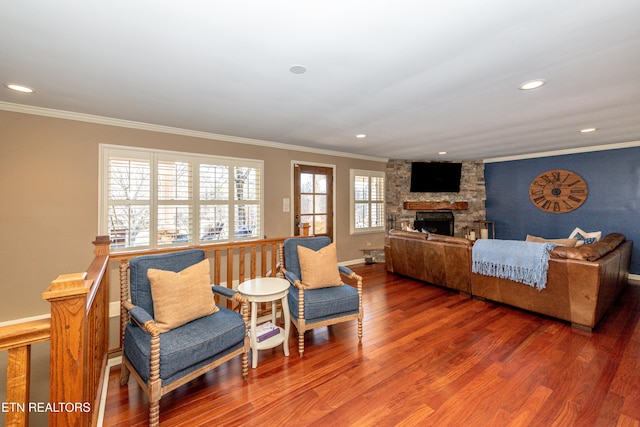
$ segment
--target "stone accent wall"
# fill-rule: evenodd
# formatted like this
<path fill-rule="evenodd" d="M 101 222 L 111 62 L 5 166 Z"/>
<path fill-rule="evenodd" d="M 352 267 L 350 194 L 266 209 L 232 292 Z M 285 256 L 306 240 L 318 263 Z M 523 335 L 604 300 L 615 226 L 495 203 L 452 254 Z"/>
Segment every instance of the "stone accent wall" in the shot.
<path fill-rule="evenodd" d="M 410 193 L 411 164 L 414 160 L 389 160 L 386 167 L 386 207 L 387 229 L 395 228 L 400 229 L 402 221 L 413 223 L 416 211 L 403 209 L 403 202 L 408 201 L 444 201 L 449 202 L 464 201 L 468 202 L 468 210 L 453 210 L 454 218 L 454 235 L 461 236 L 462 226 L 474 227 L 474 221 L 486 219 L 486 190 L 484 176 L 484 163 L 480 161 L 474 161 L 468 160 L 462 161 L 461 186 L 459 193 Z"/>

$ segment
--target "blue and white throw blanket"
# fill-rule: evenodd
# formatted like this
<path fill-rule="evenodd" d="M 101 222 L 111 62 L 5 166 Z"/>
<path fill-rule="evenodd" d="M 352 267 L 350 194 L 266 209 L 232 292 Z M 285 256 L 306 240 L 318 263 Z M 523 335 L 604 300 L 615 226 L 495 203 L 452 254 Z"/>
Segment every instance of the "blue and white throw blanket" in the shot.
<path fill-rule="evenodd" d="M 474 244 L 472 254 L 472 272 L 474 273 L 512 280 L 536 287 L 539 291 L 545 288 L 547 280 L 548 263 L 550 256 L 548 252 L 558 245 L 551 243 L 545 243 L 505 240 L 481 239 Z"/>

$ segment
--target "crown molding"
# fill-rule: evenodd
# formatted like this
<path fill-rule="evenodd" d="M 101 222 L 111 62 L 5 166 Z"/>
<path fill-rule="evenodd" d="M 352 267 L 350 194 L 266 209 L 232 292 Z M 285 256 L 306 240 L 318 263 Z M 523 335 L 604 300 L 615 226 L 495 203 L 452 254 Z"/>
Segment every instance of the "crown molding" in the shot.
<path fill-rule="evenodd" d="M 383 158 L 358 154 L 300 146 L 270 141 L 205 132 L 113 118 L 54 109 L 12 103 L 0 101 L 0 110 L 83 122 L 170 134 L 234 143 L 260 146 L 284 150 L 288 150 L 348 158 L 388 163 L 389 158 Z M 554 156 L 637 147 L 640 146 L 640 141 L 624 142 L 535 153 L 484 159 L 483 163 L 494 163 Z"/>
<path fill-rule="evenodd" d="M 271 141 L 217 134 L 154 124 L 112 118 L 68 111 L 11 103 L 0 101 L 0 110 L 33 115 L 112 126 L 148 131 L 179 135 L 226 142 L 259 146 L 272 148 L 348 158 L 380 162 L 386 163 L 389 159 L 377 157 L 309 147 L 288 144 Z"/>
<path fill-rule="evenodd" d="M 485 158 L 484 163 L 489 163 L 504 162 L 516 160 L 530 159 L 563 155 L 572 154 L 619 149 L 636 147 L 640 146 L 640 141 L 629 141 L 631 142 L 616 143 L 567 149 L 545 152 L 525 154 L 521 155 L 509 156 L 486 159 Z"/>

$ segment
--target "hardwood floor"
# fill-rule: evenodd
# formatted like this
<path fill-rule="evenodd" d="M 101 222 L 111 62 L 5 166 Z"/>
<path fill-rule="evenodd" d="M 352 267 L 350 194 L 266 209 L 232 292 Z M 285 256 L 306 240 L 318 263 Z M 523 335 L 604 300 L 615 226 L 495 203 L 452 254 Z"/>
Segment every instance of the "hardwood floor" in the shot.
<path fill-rule="evenodd" d="M 640 286 L 628 286 L 596 331 L 590 334 L 573 330 L 569 324 L 493 303 L 470 299 L 441 288 L 386 273 L 383 264 L 363 265 L 352 266 L 364 279 L 364 337 L 358 344 L 355 321 L 306 333 L 304 358 L 299 358 L 295 336 L 290 339 L 291 357 L 285 358 L 281 347 L 260 352 L 258 368 L 250 369 L 248 381 L 242 381 L 239 358 L 162 397 L 160 412 L 162 426 L 211 426 L 215 425 L 280 426 L 415 426 L 640 426 Z M 134 379 L 125 387 L 119 387 L 119 367 L 111 370 L 104 426 L 140 426 L 148 424 L 148 403 Z"/>

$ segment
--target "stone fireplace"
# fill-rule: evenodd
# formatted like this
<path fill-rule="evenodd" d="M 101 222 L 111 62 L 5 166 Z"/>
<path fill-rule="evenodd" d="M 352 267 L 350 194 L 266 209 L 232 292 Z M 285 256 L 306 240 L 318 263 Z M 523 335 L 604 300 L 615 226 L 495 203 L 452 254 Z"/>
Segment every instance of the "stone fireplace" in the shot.
<path fill-rule="evenodd" d="M 388 160 L 386 174 L 386 207 L 387 229 L 400 229 L 403 223 L 412 224 L 417 229 L 414 222 L 418 220 L 418 215 L 424 212 L 445 213 L 453 217 L 453 236 L 461 236 L 463 227 L 473 227 L 475 221 L 486 220 L 486 211 L 485 207 L 486 195 L 484 176 L 484 165 L 483 161 L 467 160 L 462 161 L 461 187 L 459 193 L 418 193 L 410 191 L 411 167 L 413 160 Z M 438 232 L 437 234 L 451 234 Z"/>

